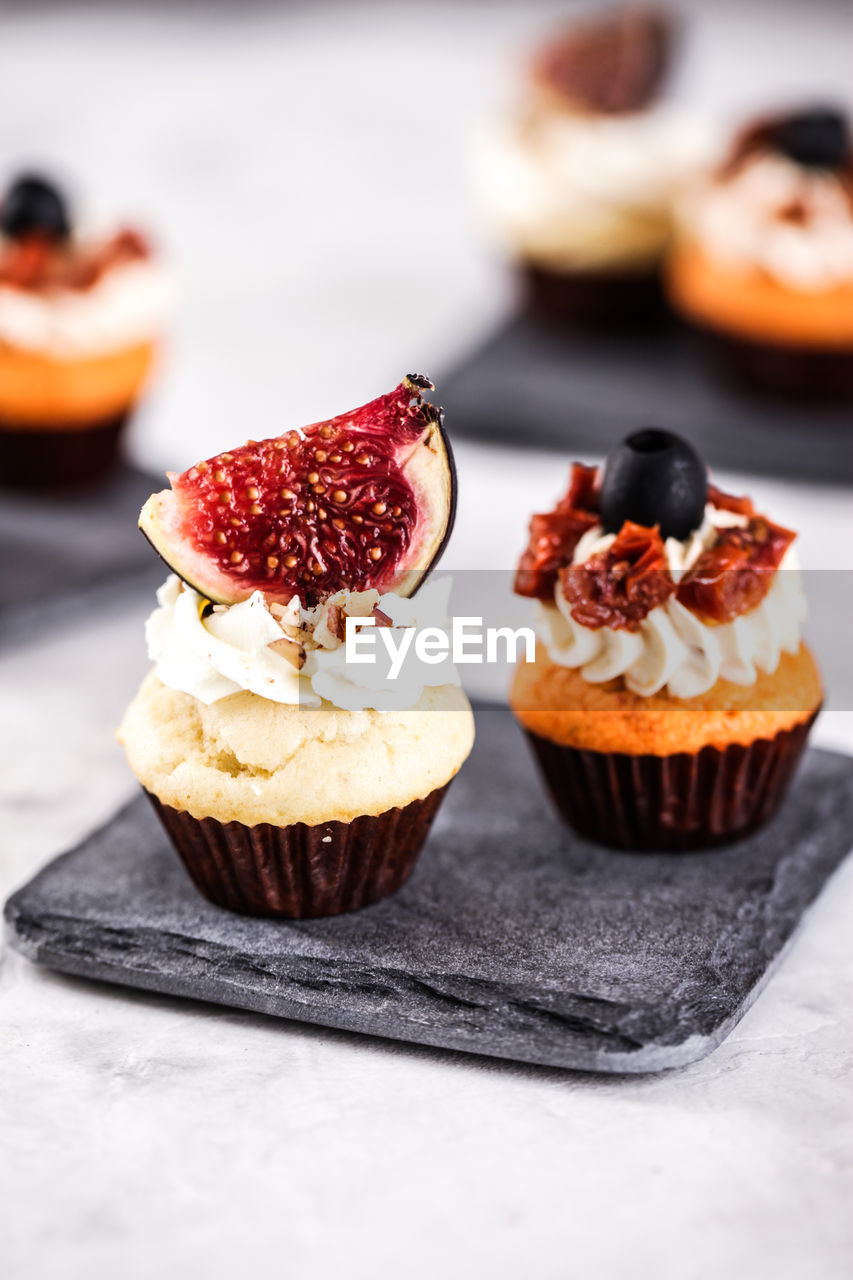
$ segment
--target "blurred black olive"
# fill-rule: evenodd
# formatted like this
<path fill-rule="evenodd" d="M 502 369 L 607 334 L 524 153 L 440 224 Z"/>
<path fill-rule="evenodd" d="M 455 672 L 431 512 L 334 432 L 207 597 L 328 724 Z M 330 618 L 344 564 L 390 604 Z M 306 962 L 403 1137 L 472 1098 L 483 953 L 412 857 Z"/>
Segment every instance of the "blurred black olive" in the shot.
<path fill-rule="evenodd" d="M 845 114 L 830 108 L 817 108 L 795 114 L 777 122 L 772 131 L 772 140 L 778 151 L 803 167 L 833 170 L 842 169 L 849 162 L 851 149 L 849 126 Z"/>
<path fill-rule="evenodd" d="M 31 235 L 40 235 L 53 240 L 63 240 L 70 234 L 70 221 L 65 199 L 52 183 L 35 174 L 26 174 L 18 178 L 10 187 L 0 203 L 0 230 L 5 236 L 15 239 Z"/>

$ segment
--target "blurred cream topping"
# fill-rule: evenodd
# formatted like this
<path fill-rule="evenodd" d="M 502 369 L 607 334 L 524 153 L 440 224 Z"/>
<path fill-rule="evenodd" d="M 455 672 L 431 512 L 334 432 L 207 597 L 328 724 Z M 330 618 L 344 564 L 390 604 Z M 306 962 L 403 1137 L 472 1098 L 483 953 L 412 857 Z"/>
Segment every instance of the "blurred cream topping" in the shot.
<path fill-rule="evenodd" d="M 481 128 L 475 147 L 475 181 L 483 216 L 498 243 L 513 256 L 553 270 L 641 270 L 653 267 L 662 255 L 670 235 L 674 197 L 685 182 L 698 174 L 711 160 L 715 149 L 710 130 L 701 122 L 664 105 L 631 115 L 599 116 L 536 105 L 526 117 L 494 121 Z"/>
<path fill-rule="evenodd" d="M 796 551 L 790 546 L 768 592 L 756 608 L 726 624 L 708 625 L 672 597 L 650 612 L 635 631 L 583 627 L 572 617 L 569 604 L 557 583 L 554 601 L 539 605 L 537 630 L 553 663 L 578 670 L 588 683 L 602 683 L 622 676 L 627 689 L 640 696 L 649 697 L 665 688 L 672 697 L 691 698 L 707 692 L 721 678 L 743 686 L 754 684 L 760 671 L 771 675 L 778 666 L 782 652 L 796 653 L 800 645 L 801 627 L 806 615 L 806 604 Z M 668 568 L 676 576 L 692 567 L 704 549 L 713 544 L 716 528 L 746 524 L 746 517 L 708 505 L 702 525 L 683 541 L 670 538 L 665 541 Z M 579 541 L 572 564 L 581 566 L 595 553 L 607 550 L 615 538 L 596 526 Z"/>
<path fill-rule="evenodd" d="M 699 245 L 705 254 L 731 270 L 762 270 L 783 285 L 797 290 L 817 292 L 853 282 L 853 203 L 841 180 L 833 172 L 804 169 L 781 155 L 761 153 L 746 161 L 733 176 L 711 181 L 686 195 L 680 217 L 685 230 Z"/>
<path fill-rule="evenodd" d="M 401 710 L 416 706 L 425 690 L 461 683 L 451 661 L 422 664 L 410 648 L 396 680 L 389 677 L 390 659 L 375 620 L 394 629 L 396 642 L 406 628 L 439 627 L 446 631 L 450 578 L 435 580 L 422 587 L 414 600 L 376 591 L 338 592 L 313 609 L 302 608 L 296 595 L 285 605 L 270 603 L 260 591 L 233 606 L 210 605 L 206 599 L 172 574 L 157 593 L 158 606 L 145 624 L 148 652 L 160 682 L 209 705 L 242 690 L 273 702 L 319 707 L 323 700 L 345 710 Z M 340 620 L 346 617 L 373 619 L 375 662 L 349 663 Z"/>
<path fill-rule="evenodd" d="M 155 340 L 160 336 L 174 299 L 174 284 L 171 274 L 153 258 L 114 266 L 86 290 L 58 289 L 28 290 L 0 284 L 0 341 L 14 347 L 59 359 L 71 359 L 107 353 Z"/>

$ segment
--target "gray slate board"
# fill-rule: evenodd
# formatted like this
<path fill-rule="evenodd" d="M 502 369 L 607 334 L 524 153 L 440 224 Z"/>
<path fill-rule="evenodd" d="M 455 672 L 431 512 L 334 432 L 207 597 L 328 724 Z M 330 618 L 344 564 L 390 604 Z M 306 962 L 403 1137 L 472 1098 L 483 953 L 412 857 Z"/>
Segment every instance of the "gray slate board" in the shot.
<path fill-rule="evenodd" d="M 714 1049 L 743 1014 L 771 972 L 800 918 L 850 848 L 853 828 L 853 758 L 811 750 L 785 809 L 763 833 L 725 851 L 681 856 L 618 854 L 575 839 L 551 814 L 518 731 L 506 709 L 478 710 L 478 741 L 471 759 L 455 782 L 413 877 L 397 896 L 364 911 L 332 919 L 294 923 L 243 919 L 208 904 L 196 894 L 142 796 L 75 850 L 53 862 L 7 902 L 6 915 L 12 943 L 34 961 L 74 974 L 394 1039 L 542 1064 L 607 1072 L 651 1071 L 683 1065 Z"/>
<path fill-rule="evenodd" d="M 631 431 L 643 426 L 659 426 L 691 438 L 711 468 L 766 474 L 796 481 L 841 484 L 853 483 L 853 409 L 791 407 L 759 403 L 720 386 L 705 366 L 690 334 L 676 325 L 662 332 L 643 336 L 582 338 L 545 329 L 524 314 L 501 329 L 460 366 L 440 379 L 438 385 L 452 435 L 494 443 L 602 456 Z"/>
<path fill-rule="evenodd" d="M 99 597 L 120 591 L 129 583 L 139 584 L 139 574 L 154 586 L 164 579 L 166 570 L 136 526 L 141 505 L 151 493 L 163 487 L 164 480 L 123 464 L 105 484 L 89 492 L 72 495 L 34 496 L 0 490 L 0 645 L 29 634 L 33 620 L 43 621 Z"/>

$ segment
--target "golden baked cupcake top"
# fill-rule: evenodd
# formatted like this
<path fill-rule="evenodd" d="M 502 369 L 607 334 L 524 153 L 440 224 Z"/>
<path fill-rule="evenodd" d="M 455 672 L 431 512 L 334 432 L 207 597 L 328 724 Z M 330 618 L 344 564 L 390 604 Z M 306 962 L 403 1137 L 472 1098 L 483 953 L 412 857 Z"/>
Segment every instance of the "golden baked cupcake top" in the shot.
<path fill-rule="evenodd" d="M 765 118 L 747 127 L 736 139 L 725 162 L 686 193 L 679 208 L 679 242 L 670 264 L 669 279 L 674 302 L 696 320 L 746 337 L 786 343 L 832 347 L 853 343 L 853 148 L 847 116 L 832 107 L 820 107 L 788 115 Z"/>
<path fill-rule="evenodd" d="M 144 235 L 129 226 L 103 236 L 87 235 L 75 225 L 66 198 L 54 184 L 37 175 L 24 175 L 12 183 L 0 199 L 0 346 L 63 360 L 90 358 L 157 339 L 171 298 L 171 282 Z"/>
<path fill-rule="evenodd" d="M 37 175 L 25 175 L 14 182 L 0 198 L 0 425 L 21 431 L 74 430 L 107 424 L 128 411 L 137 400 L 151 372 L 173 293 L 171 278 L 143 235 L 129 227 L 102 236 L 86 234 L 76 227 L 65 198 L 54 184 Z"/>

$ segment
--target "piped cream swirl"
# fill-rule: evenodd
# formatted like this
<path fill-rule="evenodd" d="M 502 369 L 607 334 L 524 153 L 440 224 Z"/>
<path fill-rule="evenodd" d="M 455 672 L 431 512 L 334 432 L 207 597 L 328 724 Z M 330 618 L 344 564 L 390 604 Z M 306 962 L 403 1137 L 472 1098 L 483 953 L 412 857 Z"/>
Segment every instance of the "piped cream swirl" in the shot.
<path fill-rule="evenodd" d="M 673 197 L 686 178 L 694 176 L 712 156 L 713 149 L 704 126 L 663 106 L 625 116 L 597 116 L 546 108 L 533 111 L 528 118 L 494 121 L 481 127 L 475 151 L 475 168 L 480 207 L 498 242 L 514 255 L 555 270 L 646 269 L 655 265 L 669 239 Z"/>
<path fill-rule="evenodd" d="M 783 652 L 797 653 L 806 607 L 797 557 L 792 546 L 785 555 L 766 596 L 756 608 L 726 624 L 708 625 L 672 597 L 649 613 L 635 631 L 583 627 L 574 618 L 558 583 L 553 602 L 540 604 L 537 628 L 552 662 L 577 670 L 588 683 L 602 683 L 622 676 L 627 689 L 641 697 L 650 697 L 665 688 L 672 697 L 691 698 L 707 692 L 721 678 L 743 686 L 755 683 L 759 672 L 774 673 Z M 667 539 L 665 545 L 669 570 L 676 575 L 690 568 L 715 538 L 715 528 L 743 524 L 745 518 L 708 506 L 701 528 L 682 541 Z M 583 536 L 576 549 L 572 564 L 579 565 L 610 546 L 614 538 L 596 527 Z"/>
<path fill-rule="evenodd" d="M 402 710 L 417 705 L 425 689 L 461 683 L 451 661 L 427 665 L 409 654 L 397 678 L 389 677 L 390 658 L 382 643 L 375 643 L 376 662 L 348 662 L 346 644 L 330 627 L 332 608 L 356 618 L 367 618 L 378 608 L 398 634 L 409 627 L 446 626 L 450 579 L 435 580 L 420 589 L 415 601 L 373 591 L 356 593 L 340 592 L 314 610 L 302 610 L 297 596 L 285 607 L 271 606 L 260 591 L 239 604 L 209 608 L 209 601 L 172 575 L 157 593 L 158 606 L 145 624 L 148 652 L 160 682 L 209 705 L 243 690 L 273 702 L 318 707 L 325 701 L 346 710 Z"/>

